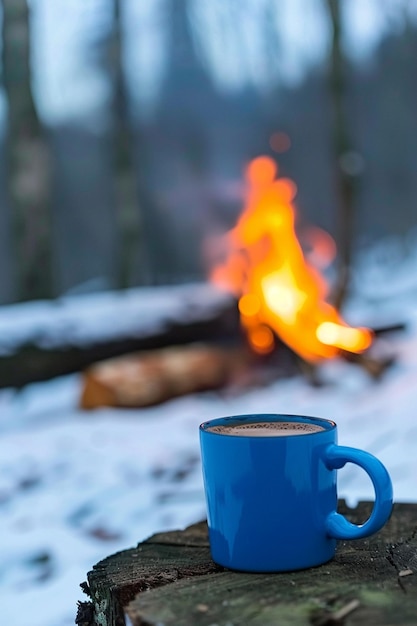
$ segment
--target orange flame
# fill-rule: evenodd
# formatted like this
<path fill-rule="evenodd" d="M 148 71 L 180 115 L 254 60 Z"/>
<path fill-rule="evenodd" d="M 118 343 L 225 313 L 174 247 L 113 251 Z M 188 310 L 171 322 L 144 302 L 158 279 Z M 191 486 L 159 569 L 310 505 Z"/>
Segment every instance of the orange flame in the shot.
<path fill-rule="evenodd" d="M 326 358 L 335 357 L 340 351 L 361 352 L 371 345 L 372 335 L 368 329 L 351 327 L 346 324 L 333 306 L 325 301 L 327 285 L 322 275 L 306 261 L 294 229 L 295 213 L 293 202 L 296 192 L 296 186 L 291 180 L 283 178 L 276 179 L 278 168 L 271 158 L 263 156 L 253 160 L 247 167 L 246 178 L 248 188 L 244 210 L 234 228 L 226 234 L 227 251 L 225 261 L 213 269 L 211 276 L 212 281 L 229 289 L 238 296 L 241 322 L 246 331 L 249 342 L 257 353 L 268 353 L 274 348 L 274 332 L 304 359 L 313 362 Z M 321 236 L 320 241 L 331 249 L 328 236 Z"/>

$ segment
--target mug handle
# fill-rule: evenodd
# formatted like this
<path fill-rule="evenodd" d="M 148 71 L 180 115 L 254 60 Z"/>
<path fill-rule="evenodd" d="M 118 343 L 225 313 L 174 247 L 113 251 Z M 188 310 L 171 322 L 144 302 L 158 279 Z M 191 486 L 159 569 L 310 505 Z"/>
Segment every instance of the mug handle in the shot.
<path fill-rule="evenodd" d="M 360 525 L 353 524 L 342 515 L 333 510 L 326 519 L 326 531 L 329 536 L 336 539 L 360 539 L 375 533 L 386 523 L 392 511 L 393 495 L 392 483 L 388 472 L 382 463 L 370 453 L 354 448 L 332 444 L 325 449 L 324 459 L 326 466 L 329 470 L 340 469 L 348 462 L 355 463 L 366 471 L 371 479 L 375 490 L 375 502 L 371 515 L 365 523 Z"/>

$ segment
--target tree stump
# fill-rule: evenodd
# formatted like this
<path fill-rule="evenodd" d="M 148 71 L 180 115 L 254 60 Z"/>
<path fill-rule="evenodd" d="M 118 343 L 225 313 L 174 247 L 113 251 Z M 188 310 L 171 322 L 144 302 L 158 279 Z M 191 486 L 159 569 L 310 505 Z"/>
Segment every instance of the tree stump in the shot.
<path fill-rule="evenodd" d="M 316 568 L 294 572 L 274 574 L 253 574 L 233 572 L 216 565 L 210 557 L 206 522 L 201 522 L 184 530 L 156 534 L 135 548 L 117 553 L 98 563 L 88 575 L 88 583 L 81 585 L 91 598 L 90 602 L 80 603 L 76 623 L 80 626 L 124 626 L 126 615 L 133 626 L 246 626 L 309 626 L 365 625 L 385 626 L 397 624 L 411 626 L 417 624 L 417 504 L 396 504 L 389 522 L 379 533 L 367 539 L 339 543 L 336 556 L 332 561 Z M 361 502 L 356 509 L 349 509 L 342 500 L 338 509 L 356 523 L 362 523 L 370 513 L 372 503 Z"/>

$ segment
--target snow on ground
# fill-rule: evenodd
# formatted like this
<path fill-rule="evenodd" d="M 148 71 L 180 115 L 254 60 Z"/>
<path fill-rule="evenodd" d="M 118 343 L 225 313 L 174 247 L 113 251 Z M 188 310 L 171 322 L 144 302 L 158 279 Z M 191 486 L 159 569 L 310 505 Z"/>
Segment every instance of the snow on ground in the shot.
<path fill-rule="evenodd" d="M 237 394 L 225 391 L 198 394 L 173 400 L 156 407 L 129 411 L 102 409 L 90 414 L 77 409 L 81 379 L 74 375 L 28 386 L 20 391 L 9 389 L 0 391 L 0 600 L 2 623 L 18 626 L 66 626 L 74 623 L 77 600 L 84 598 L 79 586 L 94 563 L 114 552 L 134 545 L 156 531 L 181 527 L 203 518 L 205 513 L 198 442 L 198 424 L 206 419 L 230 414 L 256 412 L 281 412 L 310 414 L 337 420 L 339 427 L 339 441 L 344 444 L 363 448 L 377 455 L 386 465 L 392 477 L 396 501 L 417 501 L 417 284 L 400 275 L 399 268 L 390 276 L 373 267 L 371 297 L 363 289 L 349 307 L 350 315 L 360 322 L 406 321 L 407 329 L 384 339 L 398 358 L 380 382 L 375 382 L 360 367 L 341 361 L 329 362 L 322 367 L 323 388 L 312 387 L 302 376 L 273 382 L 265 387 L 248 389 Z M 371 482 L 361 470 L 349 465 L 339 472 L 339 494 L 353 504 L 358 500 L 374 497 Z M 0 328 L 12 323 L 4 309 L 0 313 Z M 404 266 L 407 275 L 417 267 L 408 261 Z M 396 287 L 394 298 L 385 287 L 390 283 Z M 40 304 L 39 314 L 33 317 L 38 326 L 43 315 Z M 25 320 L 26 333 L 31 335 L 30 323 Z"/>

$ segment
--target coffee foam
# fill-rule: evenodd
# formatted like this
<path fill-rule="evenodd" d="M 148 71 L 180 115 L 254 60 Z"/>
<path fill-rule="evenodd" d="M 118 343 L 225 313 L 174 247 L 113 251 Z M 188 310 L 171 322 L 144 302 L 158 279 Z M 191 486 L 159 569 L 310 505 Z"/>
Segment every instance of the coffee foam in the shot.
<path fill-rule="evenodd" d="M 209 432 L 213 432 L 218 434 L 247 437 L 275 437 L 295 435 L 306 435 L 326 430 L 321 426 L 305 422 L 287 421 L 274 421 L 272 422 L 254 422 L 243 424 L 236 424 L 228 426 L 224 425 L 213 426 L 206 429 Z"/>

